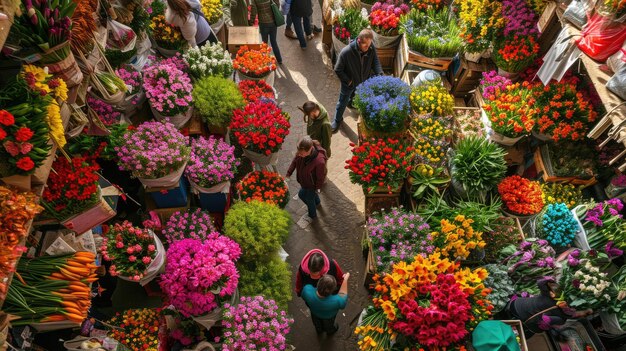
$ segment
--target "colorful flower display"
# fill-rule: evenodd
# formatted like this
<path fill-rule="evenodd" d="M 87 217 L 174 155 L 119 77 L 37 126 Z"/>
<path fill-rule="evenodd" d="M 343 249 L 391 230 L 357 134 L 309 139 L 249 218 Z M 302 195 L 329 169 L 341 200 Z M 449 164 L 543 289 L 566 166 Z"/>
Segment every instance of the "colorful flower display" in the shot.
<path fill-rule="evenodd" d="M 436 252 L 440 253 L 442 257 L 446 257 L 453 260 L 460 259 L 467 259 L 474 250 L 482 250 L 486 245 L 482 238 L 482 233 L 473 229 L 472 226 L 473 220 L 460 214 L 452 219 L 442 219 L 440 231 L 432 233 L 433 244 L 437 247 Z"/>
<path fill-rule="evenodd" d="M 214 24 L 219 21 L 222 17 L 223 13 L 222 9 L 223 7 L 221 0 L 202 0 L 201 2 L 202 8 L 202 12 L 210 24 Z"/>
<path fill-rule="evenodd" d="M 357 86 L 355 93 L 354 104 L 359 110 L 365 124 L 370 130 L 382 132 L 397 132 L 406 129 L 410 110 L 409 98 L 410 88 L 405 82 L 398 78 L 386 76 L 376 76 L 369 79 Z"/>
<path fill-rule="evenodd" d="M 174 57 L 144 68 L 144 76 L 143 87 L 150 102 L 150 106 L 164 116 L 170 117 L 186 113 L 191 106 L 193 86 L 189 77 L 185 72 L 181 70 L 179 65 L 185 65 L 184 61 L 178 57 Z M 180 63 L 174 62 L 179 60 Z"/>
<path fill-rule="evenodd" d="M 169 219 L 163 230 L 163 234 L 169 244 L 185 239 L 194 239 L 204 241 L 208 238 L 209 234 L 215 231 L 213 220 L 209 213 L 199 209 L 192 210 L 190 209 L 184 212 L 175 212 Z"/>
<path fill-rule="evenodd" d="M 502 3 L 498 1 L 482 0 L 463 0 L 460 3 L 459 17 L 461 30 L 460 36 L 465 40 L 465 51 L 472 53 L 479 53 L 489 49 L 490 45 L 504 25 L 506 21 L 501 17 L 502 9 Z"/>
<path fill-rule="evenodd" d="M 271 48 L 264 42 L 259 49 L 252 49 L 245 45 L 240 48 L 233 63 L 233 68 L 246 76 L 254 78 L 260 78 L 264 77 L 277 68 L 276 63 L 276 58 L 272 55 Z"/>
<path fill-rule="evenodd" d="M 538 17 L 530 7 L 527 1 L 523 0 L 503 0 L 502 5 L 502 11 L 501 13 L 505 23 L 503 32 L 504 36 L 531 36 L 533 37 L 538 35 L 537 23 Z"/>
<path fill-rule="evenodd" d="M 502 90 L 497 89 L 493 95 L 488 95 L 482 107 L 487 115 L 491 124 L 491 128 L 497 133 L 510 138 L 516 138 L 527 134 L 531 132 L 535 124 L 535 119 L 538 109 L 534 108 L 535 100 L 530 89 L 530 83 L 524 82 L 508 85 Z"/>
<path fill-rule="evenodd" d="M 452 114 L 454 105 L 454 98 L 442 84 L 441 80 L 435 80 L 411 89 L 410 100 L 412 110 L 419 115 L 426 114 L 432 114 L 435 116 L 446 116 Z"/>
<path fill-rule="evenodd" d="M 263 80 L 242 80 L 238 85 L 240 91 L 246 103 L 247 104 L 258 100 L 263 98 L 268 99 L 275 99 L 275 94 L 273 88 L 269 85 Z"/>
<path fill-rule="evenodd" d="M 567 263 L 563 265 L 563 274 L 559 282 L 563 290 L 559 300 L 566 302 L 568 307 L 578 310 L 592 309 L 594 312 L 608 309 L 613 299 L 617 299 L 617 290 L 609 278 L 607 273 L 603 272 L 601 263 L 602 258 L 606 259 L 606 255 L 593 252 L 582 252 L 579 250 L 575 250 L 569 253 Z"/>
<path fill-rule="evenodd" d="M 230 180 L 234 177 L 236 170 L 240 163 L 235 156 L 235 147 L 218 138 L 211 136 L 207 139 L 202 136 L 191 140 L 191 153 L 189 161 L 185 169 L 184 173 L 190 181 L 204 188 L 208 188 Z"/>
<path fill-rule="evenodd" d="M 424 12 L 420 11 L 415 8 L 401 18 L 400 33 L 405 35 L 409 49 L 429 58 L 452 58 L 463 49 L 464 42 L 460 34 L 460 29 L 455 16 L 451 14 L 449 9 L 446 7 L 438 11 L 431 9 Z"/>
<path fill-rule="evenodd" d="M 555 274 L 556 261 L 555 257 L 556 253 L 546 240 L 527 239 L 526 241 L 522 241 L 518 246 L 511 245 L 502 250 L 502 256 L 506 258 L 501 262 L 508 266 L 508 272 L 509 276 L 515 285 L 516 291 L 534 294 L 538 294 L 537 280 L 545 276 L 551 276 Z"/>
<path fill-rule="evenodd" d="M 582 196 L 581 187 L 570 184 L 550 183 L 543 183 L 541 186 L 543 195 L 544 203 L 548 204 L 561 203 L 565 204 L 570 210 L 582 201 Z"/>
<path fill-rule="evenodd" d="M 48 127 L 45 121 L 45 117 L 36 115 L 30 120 L 26 119 L 26 116 L 21 116 L 16 119 L 13 114 L 5 110 L 0 110 L 0 142 L 2 146 L 0 153 L 3 159 L 7 161 L 7 166 L 11 169 L 10 173 L 25 174 L 32 173 L 45 159 L 48 155 L 49 146 L 47 140 Z M 11 110 L 15 111 L 16 107 Z"/>
<path fill-rule="evenodd" d="M 87 99 L 87 103 L 90 108 L 96 113 L 102 123 L 106 126 L 108 126 L 119 123 L 122 116 L 122 112 L 116 110 L 114 106 L 103 101 L 88 94 Z"/>
<path fill-rule="evenodd" d="M 189 66 L 189 73 L 196 79 L 208 76 L 215 76 L 227 78 L 233 73 L 233 64 L 229 52 L 223 48 L 221 44 L 212 43 L 199 47 L 190 48 L 182 56 Z"/>
<path fill-rule="evenodd" d="M 379 34 L 385 36 L 391 36 L 398 35 L 398 29 L 399 21 L 401 16 L 408 13 L 410 9 L 407 5 L 403 3 L 398 5 L 397 6 L 393 0 L 388 0 L 385 2 L 376 2 L 372 7 L 369 17 L 372 29 Z"/>
<path fill-rule="evenodd" d="M 263 170 L 264 171 L 254 171 L 245 176 L 236 186 L 240 199 L 249 202 L 255 200 L 275 204 L 281 208 L 284 208 L 287 204 L 289 200 L 289 191 L 283 177 L 280 174 Z"/>
<path fill-rule="evenodd" d="M 591 248 L 600 249 L 605 247 L 609 241 L 613 241 L 616 246 L 621 249 L 626 249 L 626 224 L 621 213 L 624 207 L 623 202 L 619 199 L 615 198 L 600 203 L 583 206 L 576 213 L 581 222 L 586 233 L 588 242 Z"/>
<path fill-rule="evenodd" d="M 532 215 L 538 213 L 543 209 L 544 203 L 542 196 L 541 186 L 538 182 L 532 181 L 526 178 L 523 178 L 517 175 L 513 175 L 502 180 L 498 186 L 498 191 L 507 210 L 514 214 L 523 215 Z"/>
<path fill-rule="evenodd" d="M 507 72 L 514 73 L 520 72 L 533 63 L 540 49 L 539 45 L 533 36 L 525 36 L 515 35 L 504 39 L 506 40 L 497 41 L 494 46 L 494 50 L 493 59 L 497 66 L 499 68 Z"/>
<path fill-rule="evenodd" d="M 157 252 L 154 235 L 151 231 L 133 226 L 131 222 L 126 221 L 114 224 L 105 235 L 103 243 L 100 249 L 104 260 L 113 262 L 109 269 L 109 273 L 113 276 L 123 276 L 134 281 L 140 281 L 144 276 L 148 267 L 152 262 L 156 256 Z"/>
<path fill-rule="evenodd" d="M 422 163 L 436 167 L 445 163 L 446 159 L 445 157 L 452 138 L 452 116 L 441 117 L 437 117 L 427 114 L 421 115 L 411 121 L 411 132 L 414 137 L 414 144 L 415 162 Z"/>
<path fill-rule="evenodd" d="M 159 47 L 170 50 L 180 50 L 186 47 L 187 43 L 182 34 L 179 28 L 167 23 L 163 14 L 152 16 L 150 27 L 153 37 Z"/>
<path fill-rule="evenodd" d="M 111 328 L 110 336 L 128 348 L 132 351 L 157 351 L 159 348 L 159 343 L 158 334 L 160 322 L 158 309 L 135 309 L 127 310 L 122 313 L 118 313 L 108 321 L 108 324 L 115 326 L 117 328 Z"/>
<path fill-rule="evenodd" d="M 337 15 L 336 13 L 337 21 L 333 28 L 335 37 L 345 44 L 348 44 L 357 37 L 361 30 L 368 27 L 369 21 L 367 12 L 365 9 L 355 8 L 348 8 L 344 9 L 341 9 Z"/>
<path fill-rule="evenodd" d="M 541 223 L 540 227 L 542 232 L 542 236 L 547 240 L 555 247 L 563 247 L 569 245 L 573 240 L 579 230 L 579 228 L 576 220 L 565 204 L 559 203 L 555 204 L 551 204 L 547 206 L 545 212 L 541 218 Z"/>
<path fill-rule="evenodd" d="M 290 125 L 288 115 L 282 111 L 274 102 L 258 100 L 250 103 L 244 108 L 235 110 L 233 116 L 230 127 L 238 143 L 242 148 L 266 155 L 269 155 L 280 150 L 281 146 L 289 132 Z"/>

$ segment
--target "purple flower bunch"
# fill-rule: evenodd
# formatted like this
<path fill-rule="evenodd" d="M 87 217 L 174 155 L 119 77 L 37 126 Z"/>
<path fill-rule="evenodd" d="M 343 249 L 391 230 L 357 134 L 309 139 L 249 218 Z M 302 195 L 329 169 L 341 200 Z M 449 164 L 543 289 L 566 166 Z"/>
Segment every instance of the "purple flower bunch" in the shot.
<path fill-rule="evenodd" d="M 509 265 L 508 273 L 511 278 L 516 284 L 517 291 L 525 291 L 534 294 L 538 294 L 537 282 L 538 278 L 555 275 L 555 250 L 550 246 L 547 240 L 540 240 L 531 239 L 520 243 L 516 250 L 513 246 L 503 249 L 503 254 L 509 254 L 509 256 L 503 260 L 503 264 Z"/>
<path fill-rule="evenodd" d="M 241 163 L 235 156 L 234 152 L 235 148 L 221 139 L 211 136 L 207 139 L 202 137 L 192 140 L 190 161 L 185 170 L 185 175 L 194 183 L 202 187 L 210 187 L 229 180 L 233 179 L 237 168 Z"/>
<path fill-rule="evenodd" d="M 175 212 L 169 219 L 163 230 L 163 233 L 169 245 L 184 239 L 194 239 L 202 241 L 206 240 L 209 234 L 215 231 L 213 221 L 209 213 L 200 209 L 192 210 L 190 209 L 184 212 Z"/>
<path fill-rule="evenodd" d="M 582 221 L 583 227 L 586 233 L 588 243 L 591 248 L 600 249 L 608 244 L 609 241 L 613 241 L 616 246 L 622 249 L 626 249 L 626 223 L 623 219 L 621 212 L 624 208 L 622 201 L 617 198 L 613 198 L 602 203 L 598 203 L 587 211 Z M 581 215 L 578 212 L 577 214 L 581 219 Z"/>
<path fill-rule="evenodd" d="M 488 99 L 493 98 L 506 89 L 507 86 L 514 83 L 508 78 L 498 75 L 497 71 L 493 70 L 491 71 L 482 73 L 483 78 L 481 79 L 480 84 L 482 90 L 482 94 L 483 98 Z"/>
<path fill-rule="evenodd" d="M 621 212 L 623 208 L 623 204 L 620 199 L 615 198 L 606 201 L 601 204 L 596 204 L 596 206 L 588 210 L 584 220 L 594 224 L 595 226 L 600 227 L 604 225 L 604 221 L 613 217 L 622 218 Z"/>
<path fill-rule="evenodd" d="M 384 1 L 379 1 L 375 3 L 372 7 L 370 12 L 378 10 L 382 10 L 388 13 L 391 11 L 398 17 L 408 13 L 410 10 L 409 6 L 405 3 L 401 1 L 391 0 Z"/>
<path fill-rule="evenodd" d="M 93 109 L 100 119 L 105 126 L 109 126 L 120 122 L 122 114 L 121 112 L 117 110 L 111 105 L 101 100 L 90 95 L 87 95 L 87 103 L 90 108 Z"/>
<path fill-rule="evenodd" d="M 224 351 L 242 351 L 255 350 L 278 351 L 286 350 L 287 346 L 286 335 L 290 332 L 290 327 L 294 320 L 288 317 L 284 310 L 280 310 L 275 301 L 261 296 L 253 297 L 242 297 L 239 304 L 235 305 L 226 304 L 223 317 L 223 324 L 225 328 L 222 349 Z"/>
<path fill-rule="evenodd" d="M 165 116 L 173 116 L 186 113 L 191 106 L 193 88 L 190 77 L 180 68 L 186 65 L 182 59 L 175 59 L 171 58 L 156 63 L 144 69 L 144 76 L 143 87 L 149 100 L 151 106 L 161 114 Z"/>
<path fill-rule="evenodd" d="M 611 183 L 613 186 L 622 188 L 626 187 L 626 175 L 622 174 L 619 175 L 611 179 Z"/>
<path fill-rule="evenodd" d="M 153 179 L 162 177 L 177 171 L 188 162 L 191 148 L 187 145 L 187 137 L 183 136 L 175 126 L 168 122 L 149 121 L 143 123 L 136 129 L 128 130 L 120 141 L 120 145 L 115 147 L 118 158 L 118 164 L 121 170 L 131 171 L 134 177 Z"/>
<path fill-rule="evenodd" d="M 528 5 L 526 0 L 503 0 L 502 14 L 506 21 L 504 29 L 504 35 L 508 37 L 517 35 L 522 36 L 534 36 L 538 35 L 537 23 L 538 18 L 530 6 Z"/>
<path fill-rule="evenodd" d="M 237 288 L 239 276 L 235 263 L 242 253 L 238 244 L 229 238 L 214 232 L 209 234 L 204 242 L 196 239 L 184 239 L 173 243 L 166 252 L 167 261 L 164 273 L 161 274 L 160 286 L 171 304 L 185 317 L 204 315 L 214 310 L 225 298 L 234 294 Z"/>
<path fill-rule="evenodd" d="M 372 244 L 377 267 L 384 272 L 394 264 L 401 261 L 412 262 L 414 257 L 419 254 L 426 256 L 434 252 L 435 248 L 432 242 L 432 238 L 429 231 L 430 227 L 420 215 L 406 211 L 401 208 L 392 208 L 389 212 L 378 213 L 368 218 L 367 231 Z"/>
<path fill-rule="evenodd" d="M 125 64 L 123 65 L 115 71 L 116 75 L 121 78 L 128 87 L 127 91 L 127 95 L 131 96 L 140 92 L 142 81 L 142 76 L 140 72 L 135 69 L 132 65 Z"/>

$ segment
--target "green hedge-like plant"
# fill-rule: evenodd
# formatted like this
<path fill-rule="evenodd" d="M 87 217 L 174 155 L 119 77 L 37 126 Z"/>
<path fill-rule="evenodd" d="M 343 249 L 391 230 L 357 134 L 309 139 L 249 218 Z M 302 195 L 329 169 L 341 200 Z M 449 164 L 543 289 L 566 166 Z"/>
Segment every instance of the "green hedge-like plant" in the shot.
<path fill-rule="evenodd" d="M 292 300 L 291 279 L 291 273 L 288 264 L 281 259 L 278 255 L 273 254 L 268 262 L 242 263 L 238 263 L 238 270 L 240 275 L 239 282 L 239 292 L 241 296 L 247 296 L 262 295 L 267 298 L 273 299 L 281 308 L 286 309 L 288 302 Z"/>
<path fill-rule="evenodd" d="M 451 164 L 451 169 L 453 185 L 456 187 L 460 186 L 467 195 L 472 196 L 484 197 L 488 191 L 492 190 L 503 178 L 507 168 L 505 159 L 506 151 L 496 144 L 484 138 L 471 136 L 461 140 L 457 145 L 455 151 Z"/>
<path fill-rule="evenodd" d="M 219 77 L 205 77 L 194 83 L 193 96 L 194 105 L 198 111 L 201 117 L 208 125 L 219 126 L 229 126 L 234 110 L 245 106 L 245 102 L 242 95 L 237 86 L 232 80 Z"/>
<path fill-rule="evenodd" d="M 242 250 L 241 262 L 248 263 L 258 261 L 267 261 L 279 248 L 287 239 L 291 222 L 291 218 L 288 212 L 272 204 L 256 201 L 249 202 L 239 202 L 230 208 L 225 218 L 224 225 L 224 234 L 237 242 L 240 246 Z"/>
<path fill-rule="evenodd" d="M 430 10 L 424 12 L 413 9 L 406 15 L 402 16 L 400 26 L 400 32 L 406 36 L 409 48 L 427 57 L 434 58 L 444 57 L 446 58 L 454 56 L 462 51 L 464 42 L 460 35 L 460 29 L 457 23 L 456 17 L 446 8 L 440 11 Z"/>

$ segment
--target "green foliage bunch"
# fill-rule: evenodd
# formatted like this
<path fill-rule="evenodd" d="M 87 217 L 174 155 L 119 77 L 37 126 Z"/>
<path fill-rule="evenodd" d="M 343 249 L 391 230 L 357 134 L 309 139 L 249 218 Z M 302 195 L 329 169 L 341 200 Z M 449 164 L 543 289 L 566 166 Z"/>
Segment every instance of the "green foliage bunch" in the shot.
<path fill-rule="evenodd" d="M 199 80 L 194 84 L 193 95 L 194 106 L 198 111 L 203 121 L 210 125 L 217 126 L 226 126 L 230 124 L 232 116 L 234 110 L 245 106 L 245 102 L 242 95 L 237 86 L 233 81 L 225 78 L 208 76 Z"/>
<path fill-rule="evenodd" d="M 491 190 L 504 178 L 507 167 L 505 159 L 506 151 L 496 144 L 484 138 L 480 137 L 470 136 L 460 141 L 456 146 L 454 155 L 451 161 L 451 173 L 453 181 L 453 185 L 462 187 L 463 191 L 470 196 L 475 196 L 484 197 L 487 192 Z"/>
<path fill-rule="evenodd" d="M 288 264 L 281 259 L 277 254 L 272 254 L 267 262 L 238 263 L 238 270 L 240 275 L 239 282 L 239 291 L 242 296 L 247 296 L 262 295 L 267 298 L 275 300 L 278 305 L 283 309 L 287 309 L 288 302 L 292 299 L 291 280 L 291 272 Z"/>

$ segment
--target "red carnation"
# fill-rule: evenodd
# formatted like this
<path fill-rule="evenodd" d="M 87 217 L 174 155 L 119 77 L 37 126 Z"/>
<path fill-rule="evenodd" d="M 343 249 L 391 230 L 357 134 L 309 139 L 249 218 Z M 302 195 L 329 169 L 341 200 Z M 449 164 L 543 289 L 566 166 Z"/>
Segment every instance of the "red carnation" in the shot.
<path fill-rule="evenodd" d="M 34 134 L 31 129 L 30 129 L 26 127 L 22 127 L 17 130 L 17 131 L 15 135 L 16 141 L 21 142 L 25 142 L 31 139 Z"/>
<path fill-rule="evenodd" d="M 35 165 L 31 158 L 27 156 L 26 156 L 17 161 L 16 166 L 24 171 L 28 171 L 32 170 Z"/>
<path fill-rule="evenodd" d="M 5 110 L 0 110 L 0 124 L 7 126 L 13 125 L 15 122 L 14 117 L 12 114 Z"/>
<path fill-rule="evenodd" d="M 6 138 L 7 134 L 1 127 L 0 130 L 0 141 Z"/>

